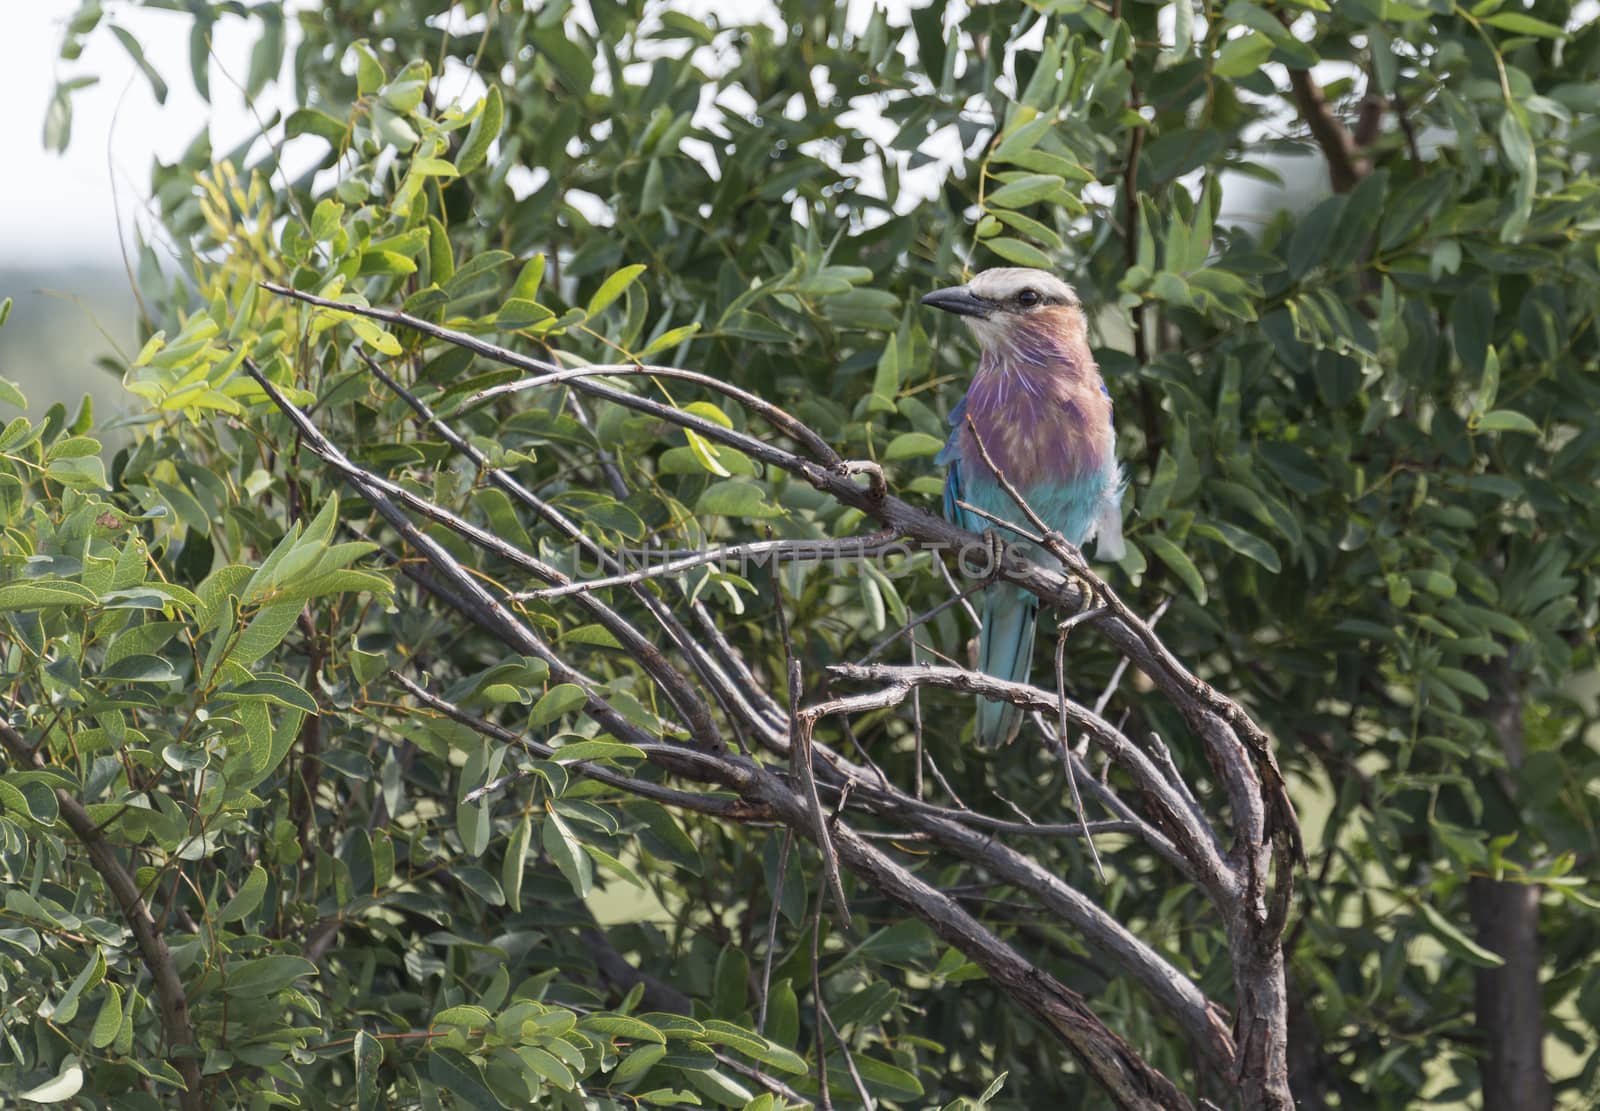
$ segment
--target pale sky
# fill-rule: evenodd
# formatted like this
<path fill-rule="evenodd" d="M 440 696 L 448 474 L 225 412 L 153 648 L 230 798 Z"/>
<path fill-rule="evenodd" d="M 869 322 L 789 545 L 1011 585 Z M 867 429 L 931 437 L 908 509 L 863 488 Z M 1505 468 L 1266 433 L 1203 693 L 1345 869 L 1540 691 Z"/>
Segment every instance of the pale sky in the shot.
<path fill-rule="evenodd" d="M 115 17 L 142 42 L 147 57 L 166 79 L 170 90 L 165 107 L 157 104 L 149 85 L 103 19 L 77 62 L 61 61 L 58 51 L 65 22 L 78 10 L 78 0 L 29 0 L 5 4 L 5 32 L 0 37 L 0 99 L 7 107 L 0 115 L 0 140 L 9 168 L 0 180 L 0 266 L 90 263 L 119 264 L 112 180 L 126 229 L 147 191 L 152 157 L 174 160 L 209 118 L 216 149 L 223 151 L 255 130 L 240 93 L 223 74 L 224 68 L 241 81 L 246 69 L 251 36 L 243 23 L 230 17 L 216 24 L 211 106 L 194 93 L 188 65 L 188 14 L 114 7 Z M 74 93 L 73 140 L 65 156 L 44 150 L 42 138 L 45 117 L 56 75 L 97 74 L 100 83 Z"/>

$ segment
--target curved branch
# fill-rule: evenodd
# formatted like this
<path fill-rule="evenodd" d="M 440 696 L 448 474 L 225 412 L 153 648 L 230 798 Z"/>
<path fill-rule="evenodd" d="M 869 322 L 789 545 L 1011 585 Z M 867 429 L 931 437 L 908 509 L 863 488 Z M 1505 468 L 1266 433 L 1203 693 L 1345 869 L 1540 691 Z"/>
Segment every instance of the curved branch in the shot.
<path fill-rule="evenodd" d="M 1193 869 L 1193 874 L 1220 907 L 1235 899 L 1235 881 L 1226 864 L 1215 851 L 1209 829 L 1200 823 L 1180 794 L 1144 752 L 1107 721 L 1078 704 L 1022 683 L 1015 683 L 961 668 L 930 665 L 907 666 L 838 664 L 828 670 L 842 677 L 890 684 L 876 695 L 857 696 L 864 700 L 880 697 L 902 700 L 914 685 L 936 686 L 980 695 L 1031 709 L 1058 711 L 1072 724 L 1093 736 L 1114 762 L 1129 774 L 1157 815 L 1157 821 Z M 855 706 L 827 704 L 805 711 L 810 714 L 853 710 Z"/>
<path fill-rule="evenodd" d="M 1228 796 L 1234 846 L 1223 859 L 1206 824 L 1186 800 L 1169 798 L 1174 787 L 1126 737 L 1122 751 L 1141 789 L 1194 866 L 1227 925 L 1239 1004 L 1238 1076 L 1246 1092 L 1273 1091 L 1282 1046 L 1272 1030 L 1284 1003 L 1281 950 L 1277 940 L 1299 847 L 1298 830 L 1268 739 L 1242 708 L 1185 668 L 1142 621 L 1072 551 L 1065 575 L 996 544 L 992 578 L 1008 582 L 1069 613 L 1096 607 L 1094 625 L 1174 704 L 1200 741 Z M 1187 1107 L 1184 1097 L 1093 1015 L 1080 998 L 1030 965 L 946 896 L 907 872 L 844 822 L 834 821 L 822 832 L 813 823 L 816 808 L 791 781 L 756 760 L 722 751 L 715 767 L 684 762 L 679 774 L 729 789 L 808 839 L 831 836 L 841 864 L 924 921 L 988 972 L 1007 995 L 1049 1025 L 1121 1107 Z M 987 540 L 893 497 L 875 465 L 819 461 L 673 406 L 607 384 L 586 373 L 564 371 L 468 334 L 397 312 L 329 301 L 270 284 L 273 293 L 404 327 L 555 381 L 592 396 L 675 425 L 794 476 L 924 550 L 989 555 Z M 555 682 L 576 682 L 586 694 L 583 711 L 622 740 L 670 748 L 610 706 L 602 694 L 409 520 L 397 497 L 414 513 L 428 510 L 390 492 L 393 485 L 349 462 L 252 366 L 260 386 L 328 460 L 431 565 L 453 592 L 458 611 L 515 650 L 547 660 Z M 895 794 L 836 754 L 818 747 L 818 776 L 837 777 L 833 785 L 872 800 L 874 810 L 958 853 L 986 835 L 908 807 L 898 815 L 882 805 Z M 1083 897 L 1013 850 L 992 846 L 1016 876 L 1009 881 L 1030 891 L 1063 918 L 1090 912 L 1072 901 Z M 1196 993 L 1183 1019 L 1212 1056 L 1228 1045 L 1211 1005 Z M 763 748 L 790 755 L 790 739 L 770 704 L 754 714 Z M 1268 906 L 1266 876 L 1275 857 L 1276 879 Z M 1191 834 L 1196 823 L 1205 834 L 1198 845 Z M 1046 710 L 1057 707 L 1053 696 L 1043 696 Z M 498 554 L 502 542 L 479 545 Z M 715 687 L 723 676 L 701 674 Z"/>
<path fill-rule="evenodd" d="M 1333 111 L 1310 71 L 1290 68 L 1288 72 L 1294 99 L 1300 114 L 1327 161 L 1331 186 L 1336 193 L 1347 193 L 1371 172 L 1371 162 L 1365 158 L 1350 131 Z"/>

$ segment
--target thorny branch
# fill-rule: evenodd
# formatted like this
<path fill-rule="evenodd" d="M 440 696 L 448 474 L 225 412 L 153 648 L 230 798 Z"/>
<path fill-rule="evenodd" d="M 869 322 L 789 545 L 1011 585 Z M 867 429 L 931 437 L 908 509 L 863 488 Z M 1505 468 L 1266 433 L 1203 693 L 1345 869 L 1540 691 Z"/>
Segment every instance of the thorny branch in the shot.
<path fill-rule="evenodd" d="M 1098 714 L 1057 694 L 951 667 L 835 666 L 836 678 L 875 684 L 875 690 L 784 708 L 703 610 L 689 628 L 659 596 L 505 471 L 489 467 L 468 441 L 386 374 L 381 377 L 419 416 L 537 518 L 600 556 L 612 584 L 582 582 L 350 460 L 256 368 L 246 367 L 314 453 L 361 494 L 428 566 L 442 601 L 517 652 L 546 660 L 553 682 L 574 682 L 585 694 L 582 710 L 607 733 L 642 750 L 650 778 L 603 765 L 575 769 L 615 787 L 732 821 L 779 825 L 828 853 L 864 887 L 899 904 L 985 970 L 996 987 L 1053 1031 L 1120 1107 L 1187 1108 L 1190 1101 L 1099 1019 L 1082 999 L 1012 949 L 952 898 L 912 873 L 895 857 L 896 833 L 930 851 L 973 862 L 1079 934 L 1086 946 L 1140 986 L 1202 1053 L 1207 1070 L 1237 1078 L 1242 1102 L 1250 1108 L 1287 1106 L 1282 1020 L 1284 987 L 1280 935 L 1299 847 L 1298 831 L 1267 736 L 1242 708 L 1188 670 L 1072 549 L 1040 527 L 1039 540 L 1066 571 L 1044 566 L 995 540 L 993 578 L 1017 585 L 1066 613 L 1095 612 L 1084 623 L 1102 635 L 1176 707 L 1203 750 L 1224 796 L 1203 810 L 1161 744 L 1138 744 Z M 1018 846 L 1062 828 L 998 819 L 924 801 L 811 737 L 822 717 L 891 706 L 927 685 L 979 691 L 1062 717 L 1104 751 L 1122 779 L 1085 784 L 1121 825 L 1141 837 L 1211 899 L 1229 934 L 1235 986 L 1232 1018 L 1187 977 L 1104 910 Z M 402 313 L 332 301 L 269 283 L 268 290 L 308 304 L 376 319 L 455 345 L 528 374 L 515 388 L 563 387 L 653 417 L 787 473 L 867 516 L 889 537 L 936 552 L 983 552 L 986 540 L 895 498 L 877 466 L 844 460 L 797 418 L 712 376 L 659 367 L 562 367 Z M 485 586 L 411 518 L 433 522 L 561 592 L 542 600 L 573 606 L 617 637 L 678 714 L 649 729 L 610 706 L 607 695 L 516 613 L 517 601 Z M 778 434 L 771 442 L 602 380 L 626 375 L 688 380 L 747 406 Z M 450 705 L 409 679 L 400 683 L 420 703 L 502 741 L 538 753 L 532 742 Z M 662 630 L 647 632 L 599 599 L 604 590 L 628 591 Z M 737 753 L 721 743 L 716 711 L 759 747 Z M 1067 736 L 1046 731 L 1068 760 L 1078 760 Z M 843 913 L 843 893 L 831 876 L 828 884 Z M 1103 822 L 1076 834 L 1100 835 Z"/>

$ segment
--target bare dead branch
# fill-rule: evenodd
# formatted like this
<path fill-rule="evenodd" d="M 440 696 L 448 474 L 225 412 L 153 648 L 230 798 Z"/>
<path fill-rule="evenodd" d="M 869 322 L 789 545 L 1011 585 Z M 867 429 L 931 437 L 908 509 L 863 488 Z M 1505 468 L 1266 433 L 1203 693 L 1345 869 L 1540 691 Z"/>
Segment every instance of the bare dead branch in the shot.
<path fill-rule="evenodd" d="M 514 600 L 551 599 L 577 593 L 644 582 L 653 579 L 672 576 L 701 566 L 751 558 L 781 562 L 805 562 L 836 558 L 871 558 L 891 549 L 894 537 L 887 529 L 867 536 L 842 538 L 837 540 L 775 540 L 720 546 L 628 573 L 591 580 L 574 580 L 558 586 L 516 593 L 508 596 Z M 646 552 L 653 557 L 667 554 Z"/>
<path fill-rule="evenodd" d="M 1214 900 L 1226 905 L 1234 890 L 1234 879 L 1225 862 L 1212 851 L 1210 838 L 1162 774 L 1136 745 L 1108 722 L 1073 701 L 1024 684 L 1010 682 L 977 672 L 948 667 L 838 664 L 829 669 L 845 678 L 888 684 L 881 690 L 860 696 L 854 705 L 842 705 L 847 699 L 809 711 L 850 712 L 864 705 L 877 705 L 886 699 L 903 700 L 912 685 L 930 685 L 976 694 L 1033 709 L 1058 710 L 1064 720 L 1089 733 L 1135 782 L 1157 815 L 1157 824 L 1179 849 Z"/>
<path fill-rule="evenodd" d="M 990 542 L 994 556 L 991 579 L 1012 583 L 1069 614 L 1103 606 L 1092 625 L 1180 711 L 1206 755 L 1226 796 L 1231 847 L 1223 856 L 1210 823 L 1171 778 L 1170 762 L 1148 754 L 1117 731 L 1094 734 L 1134 783 L 1157 824 L 1140 830 L 1162 840 L 1217 904 L 1229 937 L 1242 1040 L 1235 1050 L 1224 1016 L 1197 989 L 1064 882 L 1005 845 L 964 810 L 943 816 L 823 746 L 806 744 L 816 786 L 838 794 L 834 817 L 824 822 L 822 848 L 830 837 L 841 866 L 921 919 L 987 971 L 1001 990 L 1056 1032 L 1120 1107 L 1188 1107 L 1183 1096 L 1097 1020 L 1081 1000 L 1007 948 L 959 907 L 874 848 L 871 841 L 891 830 L 856 831 L 845 818 L 861 812 L 1006 877 L 1050 912 L 1086 931 L 1100 930 L 1097 942 L 1180 1023 L 1216 1073 L 1238 1075 L 1249 1090 L 1272 1089 L 1282 1047 L 1269 1035 L 1284 1006 L 1281 949 L 1278 942 L 1300 845 L 1297 825 L 1267 737 L 1242 708 L 1183 666 L 1140 619 L 1056 536 L 1015 531 L 1061 560 L 1061 572 L 907 504 L 889 492 L 881 471 L 809 449 L 810 457 L 580 372 L 569 372 L 466 334 L 393 311 L 331 302 L 273 285 L 274 293 L 413 330 L 555 383 L 676 426 L 803 481 L 911 544 L 937 552 L 972 551 Z M 582 711 L 628 743 L 661 743 L 607 706 L 604 697 L 502 606 L 405 517 L 422 510 L 388 493 L 381 480 L 335 455 L 329 461 L 427 561 L 460 612 L 517 651 L 547 659 L 555 682 L 572 675 L 587 696 Z M 709 617 L 695 617 L 704 643 L 677 643 L 716 702 L 750 727 L 763 749 L 793 760 L 799 732 Z M 756 759 L 724 752 L 722 765 L 680 763 L 673 774 L 716 785 L 813 841 L 821 802 Z M 1142 821 L 1105 786 L 1089 781 L 1085 787 L 1136 829 Z M 270 397 L 305 434 L 310 423 L 259 376 Z M 1055 697 L 1021 687 L 1023 705 L 1058 711 Z M 853 712 L 883 694 L 833 699 L 837 712 Z M 1068 707 L 1068 723 L 1088 729 L 1073 713 L 1090 711 Z M 645 605 L 666 601 L 640 589 Z"/>

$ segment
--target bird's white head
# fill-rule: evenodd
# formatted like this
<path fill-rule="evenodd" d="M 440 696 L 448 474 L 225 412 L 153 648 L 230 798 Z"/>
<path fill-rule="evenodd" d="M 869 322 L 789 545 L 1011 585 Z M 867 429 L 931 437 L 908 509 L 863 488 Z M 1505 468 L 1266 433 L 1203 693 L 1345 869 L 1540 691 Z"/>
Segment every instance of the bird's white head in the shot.
<path fill-rule="evenodd" d="M 962 316 L 985 349 L 1008 344 L 1020 329 L 1044 328 L 1058 333 L 1064 338 L 1081 338 L 1083 326 L 1081 305 L 1073 288 L 1055 276 L 1039 269 L 1008 267 L 983 270 L 967 284 L 934 291 L 921 299 L 922 303 Z"/>

